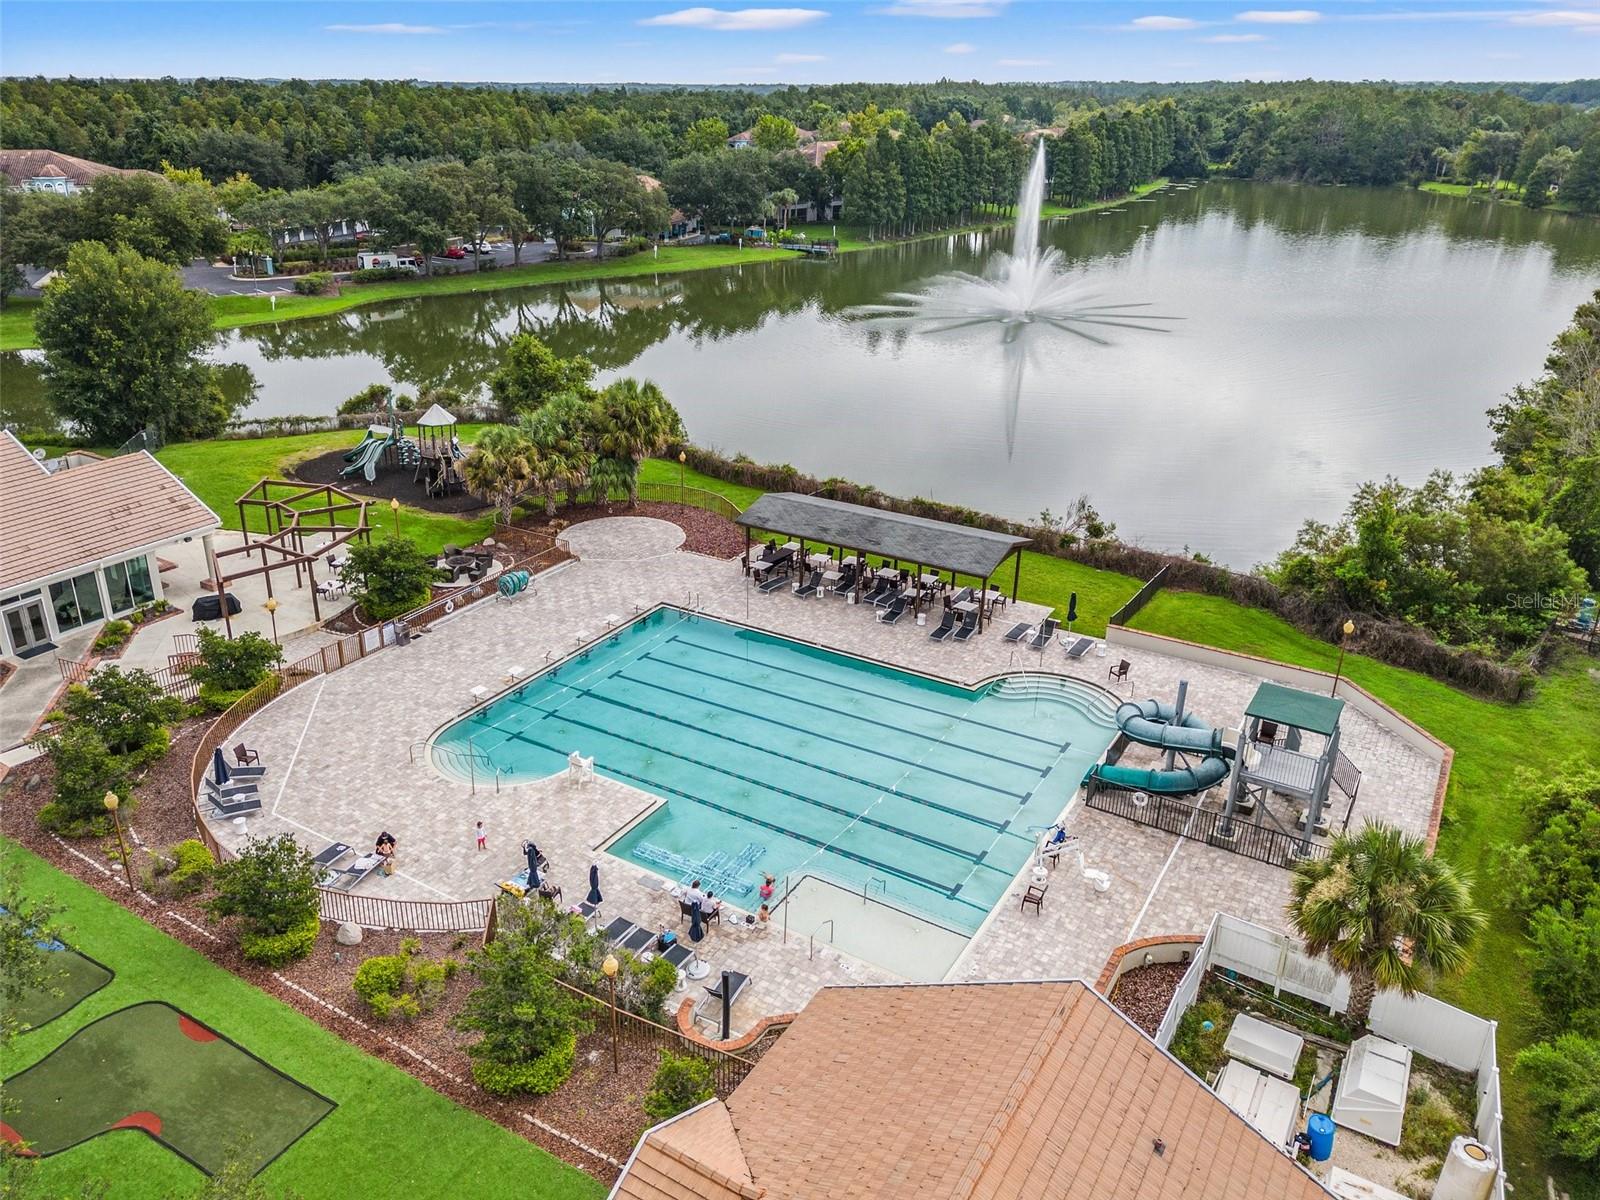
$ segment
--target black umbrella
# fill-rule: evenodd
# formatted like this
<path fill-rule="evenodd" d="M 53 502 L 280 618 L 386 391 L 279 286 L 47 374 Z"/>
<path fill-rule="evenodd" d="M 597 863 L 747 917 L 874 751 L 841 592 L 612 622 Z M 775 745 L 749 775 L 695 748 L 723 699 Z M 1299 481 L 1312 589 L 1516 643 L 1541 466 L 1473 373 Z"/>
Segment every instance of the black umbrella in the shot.
<path fill-rule="evenodd" d="M 225 763 L 223 751 L 219 746 L 214 749 L 213 762 L 213 774 L 214 782 L 219 785 L 226 784 L 229 780 L 229 773 Z"/>
<path fill-rule="evenodd" d="M 1072 623 L 1075 622 L 1077 615 L 1077 593 L 1074 591 L 1069 594 L 1069 599 L 1067 611 L 1067 622 L 1070 630 Z"/>
<path fill-rule="evenodd" d="M 702 924 L 701 903 L 698 899 L 691 903 L 691 920 L 689 935 L 691 941 L 697 943 L 705 938 L 705 930 Z"/>
<path fill-rule="evenodd" d="M 524 842 L 522 847 L 527 859 L 529 877 L 528 888 L 529 892 L 535 889 L 540 885 L 539 864 L 542 857 L 536 845 L 531 839 Z"/>
<path fill-rule="evenodd" d="M 598 905 L 603 901 L 599 883 L 599 873 L 598 862 L 591 864 L 589 875 L 590 888 L 587 898 L 588 903 Z"/>

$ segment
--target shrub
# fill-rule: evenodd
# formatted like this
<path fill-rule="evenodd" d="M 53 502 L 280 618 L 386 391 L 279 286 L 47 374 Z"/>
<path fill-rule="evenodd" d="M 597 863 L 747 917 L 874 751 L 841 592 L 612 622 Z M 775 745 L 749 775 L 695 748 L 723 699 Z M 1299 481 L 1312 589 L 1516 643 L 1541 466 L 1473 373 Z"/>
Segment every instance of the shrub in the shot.
<path fill-rule="evenodd" d="M 162 756 L 168 747 L 164 728 L 182 717 L 185 705 L 179 698 L 168 696 L 148 672 L 138 669 L 124 671 L 116 667 L 107 667 L 68 689 L 60 711 L 73 722 L 94 729 L 111 751 L 129 757 L 129 769 Z"/>
<path fill-rule="evenodd" d="M 234 690 L 219 689 L 210 685 L 203 685 L 199 689 L 198 698 L 200 705 L 208 711 L 217 712 L 224 712 L 250 692 L 249 688 Z"/>
<path fill-rule="evenodd" d="M 575 1063 L 577 1037 L 575 1033 L 566 1033 L 544 1054 L 526 1062 L 504 1063 L 483 1057 L 474 1057 L 471 1067 L 474 1080 L 490 1094 L 503 1097 L 518 1093 L 547 1094 L 556 1090 L 570 1075 Z"/>
<path fill-rule="evenodd" d="M 128 619 L 133 625 L 141 625 L 158 617 L 174 610 L 174 606 L 163 598 L 141 606 L 135 609 L 130 615 Z"/>
<path fill-rule="evenodd" d="M 1595 904 L 1574 917 L 1569 906 L 1565 912 L 1547 906 L 1535 913 L 1530 925 L 1531 949 L 1525 953 L 1530 965 L 1529 982 L 1551 1028 L 1600 1038 L 1600 904 Z"/>
<path fill-rule="evenodd" d="M 317 932 L 319 907 L 316 885 L 316 869 L 309 854 L 288 833 L 267 839 L 251 838 L 237 858 L 217 865 L 214 871 L 218 894 L 206 906 L 217 917 L 239 917 L 244 925 L 240 940 L 246 956 L 255 961 L 282 963 L 310 952 Z"/>
<path fill-rule="evenodd" d="M 85 724 L 70 724 L 61 733 L 38 740 L 55 768 L 55 799 L 41 808 L 38 818 L 41 828 L 65 836 L 83 836 L 108 832 L 112 824 L 102 802 L 106 791 L 123 792 L 128 778 L 126 759 L 113 753 L 95 729 Z"/>
<path fill-rule="evenodd" d="M 390 281 L 414 279 L 418 278 L 418 272 L 409 268 L 399 267 L 364 268 L 353 272 L 349 277 L 353 283 L 366 284 Z"/>
<path fill-rule="evenodd" d="M 634 963 L 632 972 L 637 994 L 637 1003 L 631 1006 L 636 1011 L 652 1020 L 659 1021 L 663 1018 L 666 1001 L 676 989 L 678 972 L 674 966 L 664 958 L 657 956 L 648 963 Z"/>
<path fill-rule="evenodd" d="M 435 1007 L 444 994 L 446 984 L 460 966 L 453 958 L 436 962 L 415 960 L 421 945 L 414 939 L 405 939 L 398 955 L 374 956 L 364 961 L 358 969 L 353 985 L 355 991 L 379 1017 L 413 1018 Z"/>
<path fill-rule="evenodd" d="M 1600 1169 L 1600 1040 L 1569 1032 L 1551 1042 L 1538 1043 L 1519 1052 L 1515 1070 L 1531 1084 L 1529 1094 L 1544 1118 L 1544 1138 L 1550 1153 Z"/>
<path fill-rule="evenodd" d="M 1182 1014 L 1169 1046 L 1170 1053 L 1202 1079 L 1208 1079 L 1222 1064 L 1225 1056 L 1223 1049 L 1231 1022 L 1229 1010 L 1220 1001 L 1208 1000 L 1193 1005 Z"/>
<path fill-rule="evenodd" d="M 1413 1085 L 1411 1089 L 1404 1117 L 1401 1143 L 1396 1149 L 1405 1158 L 1441 1157 L 1442 1149 L 1448 1147 L 1456 1136 L 1473 1132 L 1471 1122 L 1456 1111 L 1450 1103 L 1429 1089 Z"/>
<path fill-rule="evenodd" d="M 665 1121 L 714 1096 L 713 1073 L 710 1064 L 700 1057 L 676 1055 L 666 1049 L 660 1052 L 661 1061 L 643 1102 L 644 1113 L 655 1122 Z"/>
<path fill-rule="evenodd" d="M 198 659 L 190 669 L 190 677 L 202 686 L 202 697 L 208 687 L 216 694 L 227 692 L 241 694 L 265 680 L 283 657 L 282 649 L 272 641 L 255 632 L 245 632 L 231 639 L 203 627 L 198 630 Z"/>
<path fill-rule="evenodd" d="M 315 271 L 296 278 L 293 285 L 295 292 L 300 295 L 311 296 L 321 295 L 327 293 L 333 289 L 334 277 L 331 272 L 321 271 Z"/>
<path fill-rule="evenodd" d="M 175 865 L 166 876 L 166 886 L 170 894 L 178 896 L 188 895 L 200 890 L 210 878 L 215 862 L 206 846 L 198 840 L 188 839 L 174 847 L 173 854 Z"/>
<path fill-rule="evenodd" d="M 435 572 L 435 558 L 422 552 L 411 539 L 401 536 L 391 536 L 366 544 L 352 544 L 340 575 L 371 620 L 384 621 L 429 602 Z"/>
<path fill-rule="evenodd" d="M 394 397 L 393 388 L 386 384 L 375 383 L 369 385 L 342 402 L 337 409 L 338 415 L 350 415 L 369 414 L 385 409 L 390 399 Z"/>
<path fill-rule="evenodd" d="M 1554 776 L 1522 777 L 1513 806 L 1524 814 L 1529 829 L 1535 831 L 1526 840 L 1501 852 L 1501 871 L 1510 904 L 1526 918 L 1544 907 L 1561 908 L 1568 905 L 1577 912 L 1600 904 L 1600 768 L 1573 763 Z"/>
<path fill-rule="evenodd" d="M 264 966 L 279 967 L 304 958 L 313 950 L 320 928 L 320 919 L 314 913 L 283 933 L 242 932 L 240 938 L 241 951 L 247 960 Z"/>
<path fill-rule="evenodd" d="M 102 653 L 120 648 L 130 640 L 133 632 L 133 626 L 130 622 L 122 620 L 111 620 L 106 622 L 94 640 L 92 649 Z"/>

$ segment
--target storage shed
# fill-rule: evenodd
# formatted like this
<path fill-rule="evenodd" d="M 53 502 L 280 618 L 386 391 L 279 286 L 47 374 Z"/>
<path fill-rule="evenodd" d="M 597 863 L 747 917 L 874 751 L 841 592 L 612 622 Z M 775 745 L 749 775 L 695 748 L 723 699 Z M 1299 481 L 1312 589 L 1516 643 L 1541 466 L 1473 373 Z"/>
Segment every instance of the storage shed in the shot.
<path fill-rule="evenodd" d="M 1353 1043 L 1341 1069 L 1338 1087 L 1331 1115 L 1336 1123 L 1390 1145 L 1399 1145 L 1408 1092 L 1412 1053 L 1408 1047 L 1368 1034 Z"/>

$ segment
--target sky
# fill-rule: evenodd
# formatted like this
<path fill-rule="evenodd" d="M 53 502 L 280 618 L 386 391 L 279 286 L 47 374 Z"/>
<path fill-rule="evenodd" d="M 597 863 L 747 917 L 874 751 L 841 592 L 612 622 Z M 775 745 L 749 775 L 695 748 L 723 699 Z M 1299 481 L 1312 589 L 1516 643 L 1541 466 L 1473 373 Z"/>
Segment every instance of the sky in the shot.
<path fill-rule="evenodd" d="M 1090 0 L 784 0 L 767 6 L 605 0 L 483 3 L 470 0 L 362 0 L 354 2 L 219 0 L 173 3 L 154 0 L 0 0 L 0 74 L 145 77 L 176 76 L 425 79 L 434 81 L 740 83 L 974 80 L 1145 80 L 1244 79 L 1559 80 L 1600 75 L 1600 0 L 1336 0 L 1295 0 L 1274 8 L 1265 0 L 1150 0 L 1149 4 Z"/>

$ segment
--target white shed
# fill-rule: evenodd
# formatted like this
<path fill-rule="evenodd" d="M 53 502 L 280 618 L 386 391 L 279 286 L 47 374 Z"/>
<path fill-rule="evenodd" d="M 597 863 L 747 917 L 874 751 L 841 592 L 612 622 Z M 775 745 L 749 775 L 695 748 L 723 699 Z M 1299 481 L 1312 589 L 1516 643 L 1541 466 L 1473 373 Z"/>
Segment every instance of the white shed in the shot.
<path fill-rule="evenodd" d="M 1264 1070 L 1285 1079 L 1293 1078 L 1304 1044 L 1303 1036 L 1242 1012 L 1236 1017 L 1225 1042 L 1224 1051 L 1228 1056 Z"/>
<path fill-rule="evenodd" d="M 1336 1123 L 1390 1145 L 1399 1145 L 1408 1092 L 1412 1053 L 1408 1047 L 1368 1034 L 1353 1043 L 1342 1067 L 1331 1116 Z"/>

